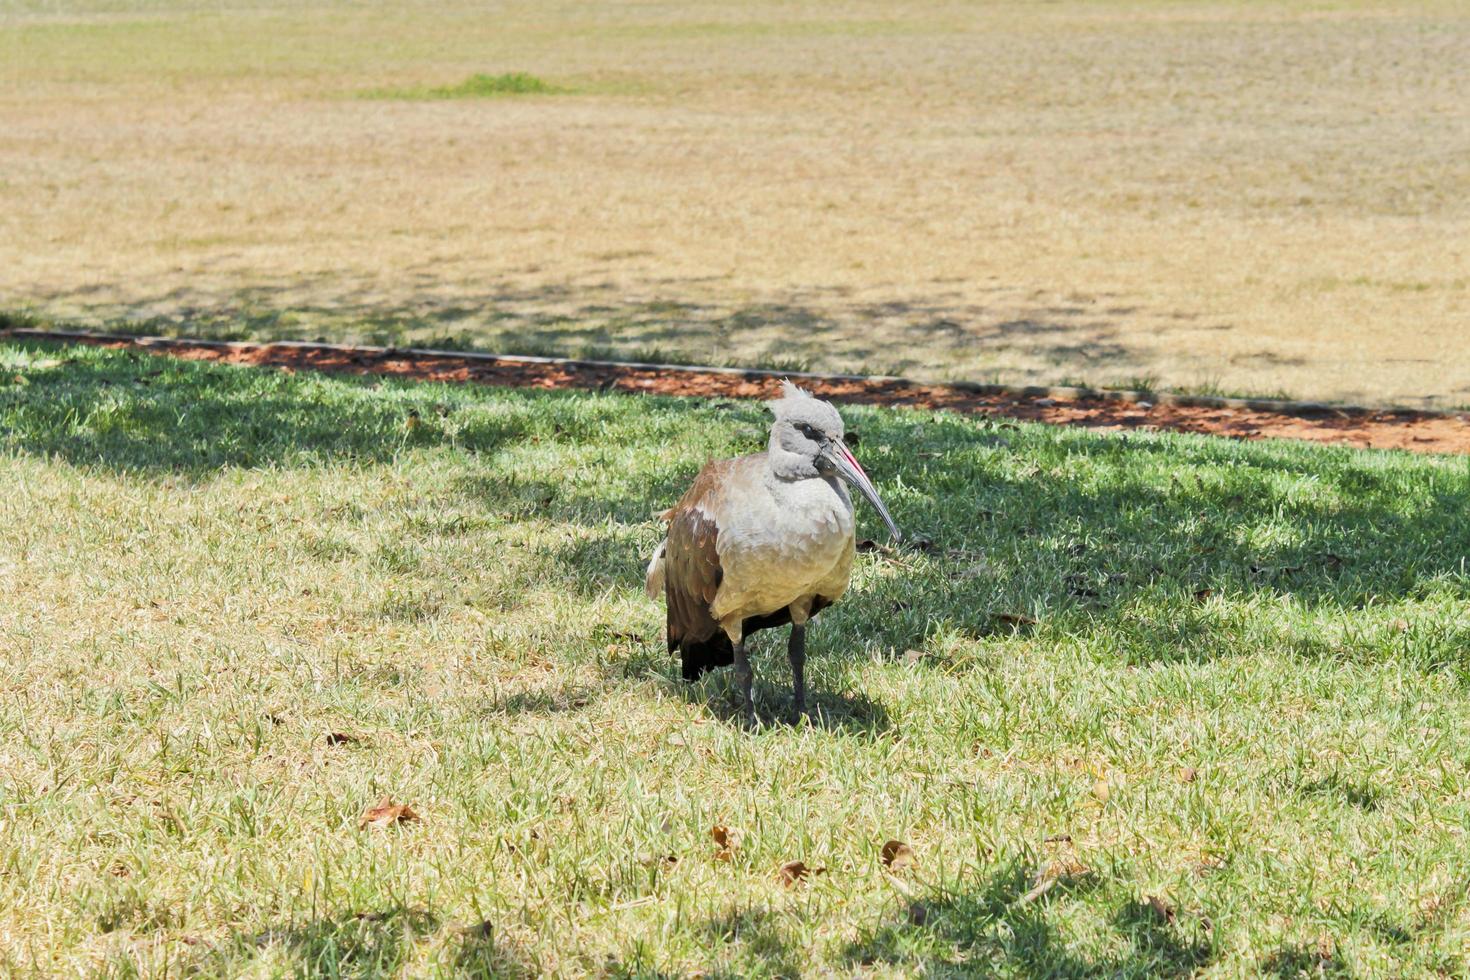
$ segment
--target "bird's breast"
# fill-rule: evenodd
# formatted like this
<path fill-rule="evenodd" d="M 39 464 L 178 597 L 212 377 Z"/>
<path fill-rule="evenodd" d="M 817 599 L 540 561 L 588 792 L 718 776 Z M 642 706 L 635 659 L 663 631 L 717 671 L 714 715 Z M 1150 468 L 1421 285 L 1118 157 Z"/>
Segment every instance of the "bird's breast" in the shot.
<path fill-rule="evenodd" d="M 829 589 L 836 578 L 845 582 L 852 556 L 854 528 L 852 503 L 840 486 L 834 486 L 823 480 L 807 480 L 771 491 L 761 506 L 745 510 L 751 518 L 722 528 L 718 545 L 724 578 L 717 607 L 721 610 L 745 609 L 764 613 L 817 590 L 820 585 Z"/>

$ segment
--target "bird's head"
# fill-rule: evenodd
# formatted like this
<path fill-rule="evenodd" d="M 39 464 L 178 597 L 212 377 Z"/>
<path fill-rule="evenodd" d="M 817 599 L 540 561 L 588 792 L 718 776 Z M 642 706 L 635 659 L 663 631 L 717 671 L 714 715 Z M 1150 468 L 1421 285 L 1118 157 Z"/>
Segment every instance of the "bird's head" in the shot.
<path fill-rule="evenodd" d="M 817 399 L 788 380 L 783 380 L 781 397 L 768 403 L 775 416 L 769 442 L 769 454 L 777 471 L 795 477 L 838 477 L 856 488 L 878 512 L 887 526 L 894 541 L 901 541 L 901 534 L 872 483 L 845 443 L 845 427 L 837 411 L 830 403 Z"/>

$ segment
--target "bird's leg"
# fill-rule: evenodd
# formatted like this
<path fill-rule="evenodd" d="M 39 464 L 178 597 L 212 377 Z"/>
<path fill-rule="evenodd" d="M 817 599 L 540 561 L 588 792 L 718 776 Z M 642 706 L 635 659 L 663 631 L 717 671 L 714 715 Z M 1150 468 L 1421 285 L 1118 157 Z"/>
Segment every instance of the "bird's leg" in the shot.
<path fill-rule="evenodd" d="M 806 709 L 806 688 L 804 675 L 805 655 L 805 625 L 793 624 L 789 638 L 788 653 L 793 681 L 793 696 L 794 710 L 799 720 Z"/>
<path fill-rule="evenodd" d="M 748 659 L 743 634 L 743 620 L 734 617 L 733 622 L 728 622 L 722 625 L 732 642 L 734 677 L 742 699 L 742 711 L 748 724 L 753 727 L 757 724 L 753 698 L 753 669 Z"/>
<path fill-rule="evenodd" d="M 753 727 L 756 723 L 756 715 L 753 700 L 753 670 L 748 660 L 744 640 L 734 644 L 734 673 L 737 686 L 741 694 L 743 711 L 746 721 Z"/>
<path fill-rule="evenodd" d="M 806 689 L 804 672 L 805 660 L 805 627 L 810 615 L 811 599 L 804 599 L 791 604 L 789 611 L 792 625 L 788 647 L 788 654 L 793 680 L 793 699 L 796 718 L 798 722 L 806 709 Z"/>

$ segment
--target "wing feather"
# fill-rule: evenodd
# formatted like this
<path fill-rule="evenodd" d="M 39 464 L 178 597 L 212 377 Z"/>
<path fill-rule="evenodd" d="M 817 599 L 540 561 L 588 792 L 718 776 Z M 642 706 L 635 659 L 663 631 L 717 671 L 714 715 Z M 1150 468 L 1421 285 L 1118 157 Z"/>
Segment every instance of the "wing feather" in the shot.
<path fill-rule="evenodd" d="M 735 460 L 708 462 L 679 502 L 664 515 L 669 525 L 664 557 L 668 649 L 680 651 L 685 679 L 694 679 L 708 669 L 733 663 L 733 647 L 710 610 L 724 578 L 718 550 L 719 529 L 718 518 L 729 471 Z"/>

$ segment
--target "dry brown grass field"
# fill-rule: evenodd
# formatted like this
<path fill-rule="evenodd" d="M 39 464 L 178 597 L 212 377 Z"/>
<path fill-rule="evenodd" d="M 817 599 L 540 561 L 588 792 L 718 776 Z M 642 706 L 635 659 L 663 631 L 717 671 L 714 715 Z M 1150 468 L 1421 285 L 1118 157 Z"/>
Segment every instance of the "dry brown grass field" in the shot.
<path fill-rule="evenodd" d="M 0 19 L 0 310 L 188 333 L 341 339 L 904 373 L 925 378 L 1124 384 L 1441 406 L 1470 404 L 1470 5 L 1456 2 L 1011 3 L 880 2 L 380 4 L 59 3 L 4 0 Z M 557 91 L 504 97 L 426 97 L 478 73 L 530 72 Z"/>

